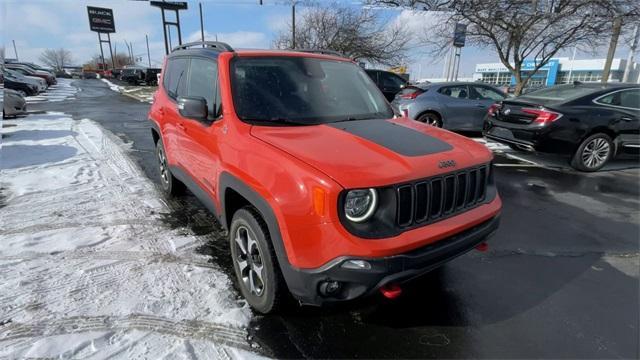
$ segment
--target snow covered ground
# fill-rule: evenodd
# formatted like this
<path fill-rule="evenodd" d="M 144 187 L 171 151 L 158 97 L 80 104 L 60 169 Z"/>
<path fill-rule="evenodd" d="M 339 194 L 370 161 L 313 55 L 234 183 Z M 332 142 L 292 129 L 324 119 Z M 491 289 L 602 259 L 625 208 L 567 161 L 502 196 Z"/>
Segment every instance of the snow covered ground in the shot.
<path fill-rule="evenodd" d="M 57 84 L 51 86 L 44 92 L 34 96 L 29 96 L 25 98 L 27 104 L 31 104 L 49 101 L 50 102 L 57 102 L 75 98 L 74 97 L 78 90 L 79 89 L 71 85 L 73 79 L 57 78 Z"/>
<path fill-rule="evenodd" d="M 125 154 L 126 145 L 91 120 L 74 120 L 62 113 L 49 112 L 3 122 L 0 154 L 0 335 L 0 358 L 184 358 L 255 358 L 245 330 L 252 315 L 245 302 L 237 297 L 230 280 L 217 266 L 194 250 L 206 241 L 185 229 L 170 229 L 160 218 L 170 211 L 155 186 Z"/>
<path fill-rule="evenodd" d="M 153 86 L 123 86 L 115 84 L 107 79 L 102 78 L 101 80 L 107 84 L 111 90 L 133 98 L 142 102 L 153 103 L 153 96 L 157 88 Z"/>

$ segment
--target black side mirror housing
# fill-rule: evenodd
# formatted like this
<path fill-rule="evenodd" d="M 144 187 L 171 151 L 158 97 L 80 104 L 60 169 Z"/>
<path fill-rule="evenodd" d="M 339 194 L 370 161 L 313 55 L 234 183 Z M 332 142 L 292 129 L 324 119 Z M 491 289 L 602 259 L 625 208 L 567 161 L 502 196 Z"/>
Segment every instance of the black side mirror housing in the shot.
<path fill-rule="evenodd" d="M 200 121 L 208 121 L 208 110 L 206 100 L 202 97 L 178 97 L 178 109 L 181 116 L 192 119 Z"/>

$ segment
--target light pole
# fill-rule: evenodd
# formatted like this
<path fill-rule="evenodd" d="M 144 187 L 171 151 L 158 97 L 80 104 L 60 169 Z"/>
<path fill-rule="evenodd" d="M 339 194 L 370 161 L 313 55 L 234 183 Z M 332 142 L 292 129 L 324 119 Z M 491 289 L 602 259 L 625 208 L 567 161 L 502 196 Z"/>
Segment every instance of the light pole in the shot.
<path fill-rule="evenodd" d="M 640 32 L 639 25 L 635 25 L 634 32 L 632 43 L 629 52 L 622 81 L 625 82 L 629 81 L 630 74 L 632 67 L 634 57 L 634 53 L 638 45 L 639 40 L 640 36 Z"/>

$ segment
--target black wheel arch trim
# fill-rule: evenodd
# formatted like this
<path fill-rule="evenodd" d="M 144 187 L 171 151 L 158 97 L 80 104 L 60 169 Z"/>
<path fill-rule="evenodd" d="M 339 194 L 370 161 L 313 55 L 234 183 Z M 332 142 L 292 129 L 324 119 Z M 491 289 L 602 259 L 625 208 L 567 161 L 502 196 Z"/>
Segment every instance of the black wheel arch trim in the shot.
<path fill-rule="evenodd" d="M 270 237 L 272 241 L 280 269 L 291 294 L 302 303 L 311 303 L 312 301 L 306 299 L 315 294 L 310 294 L 305 284 L 305 279 L 300 269 L 296 268 L 289 262 L 282 237 L 278 220 L 273 210 L 267 201 L 251 187 L 244 182 L 228 172 L 221 172 L 219 179 L 219 192 L 222 210 L 226 207 L 225 198 L 227 189 L 232 189 L 243 197 L 260 212 L 268 228 Z M 227 218 L 233 214 L 225 214 L 223 210 L 219 219 L 225 229 L 227 226 Z"/>
<path fill-rule="evenodd" d="M 157 134 L 160 139 L 162 134 L 158 124 L 156 121 L 150 118 L 147 118 L 147 119 L 150 124 L 152 133 L 153 133 L 154 130 Z"/>

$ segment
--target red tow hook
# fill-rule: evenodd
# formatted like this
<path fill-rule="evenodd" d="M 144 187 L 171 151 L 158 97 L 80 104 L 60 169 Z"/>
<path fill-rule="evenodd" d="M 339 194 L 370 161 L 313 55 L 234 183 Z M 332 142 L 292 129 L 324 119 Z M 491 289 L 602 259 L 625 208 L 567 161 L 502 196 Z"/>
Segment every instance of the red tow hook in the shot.
<path fill-rule="evenodd" d="M 487 251 L 489 247 L 488 243 L 484 242 L 482 242 L 476 246 L 476 250 L 480 251 L 481 252 L 485 252 Z"/>
<path fill-rule="evenodd" d="M 396 284 L 387 284 L 380 288 L 380 290 L 383 296 L 389 299 L 394 299 L 398 297 L 402 294 L 402 290 L 400 286 Z"/>

